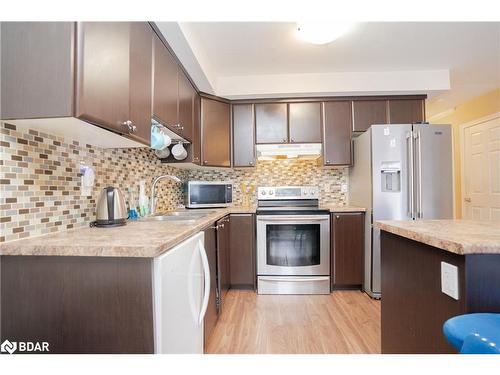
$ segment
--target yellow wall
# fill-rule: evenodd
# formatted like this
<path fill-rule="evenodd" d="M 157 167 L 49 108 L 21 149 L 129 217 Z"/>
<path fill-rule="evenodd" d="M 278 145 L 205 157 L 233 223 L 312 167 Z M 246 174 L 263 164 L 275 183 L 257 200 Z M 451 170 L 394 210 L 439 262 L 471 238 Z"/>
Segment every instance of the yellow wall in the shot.
<path fill-rule="evenodd" d="M 433 122 L 443 124 L 449 123 L 453 125 L 454 156 L 455 188 L 455 216 L 460 219 L 462 215 L 461 171 L 460 157 L 460 132 L 459 126 L 473 121 L 500 111 L 500 88 L 474 98 L 469 101 L 456 106 L 454 112 Z"/>

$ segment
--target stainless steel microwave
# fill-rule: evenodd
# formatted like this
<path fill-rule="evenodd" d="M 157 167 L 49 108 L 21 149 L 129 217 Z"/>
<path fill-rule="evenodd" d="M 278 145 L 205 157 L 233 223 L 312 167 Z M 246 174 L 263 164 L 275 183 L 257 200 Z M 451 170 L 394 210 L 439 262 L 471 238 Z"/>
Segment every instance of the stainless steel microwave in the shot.
<path fill-rule="evenodd" d="M 197 208 L 220 207 L 227 207 L 231 205 L 233 198 L 232 193 L 233 187 L 232 183 L 226 182 L 191 181 L 188 181 L 185 193 L 185 206 L 188 208 Z"/>

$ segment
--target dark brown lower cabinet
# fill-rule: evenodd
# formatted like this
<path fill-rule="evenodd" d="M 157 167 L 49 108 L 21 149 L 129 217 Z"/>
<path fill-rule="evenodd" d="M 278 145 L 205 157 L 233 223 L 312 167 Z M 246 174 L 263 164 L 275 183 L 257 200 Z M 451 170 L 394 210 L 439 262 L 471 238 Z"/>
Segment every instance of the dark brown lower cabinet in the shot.
<path fill-rule="evenodd" d="M 361 287 L 363 279 L 364 241 L 364 213 L 360 212 L 354 213 L 332 213 L 331 218 L 331 289 Z"/>
<path fill-rule="evenodd" d="M 219 313 L 222 311 L 226 295 L 230 287 L 230 259 L 229 248 L 230 236 L 229 238 L 230 230 L 230 218 L 229 215 L 217 221 L 216 225 L 217 229 L 217 272 L 219 296 L 218 301 L 219 304 L 218 309 Z"/>
<path fill-rule="evenodd" d="M 207 310 L 204 319 L 204 342 L 205 348 L 210 337 L 217 322 L 218 317 L 217 302 L 217 285 L 216 281 L 217 273 L 217 235 L 215 227 L 212 226 L 204 230 L 204 245 L 207 255 L 210 271 L 210 295 Z"/>
<path fill-rule="evenodd" d="M 50 353 L 124 354 L 141 353 L 146 354 L 154 352 L 152 273 L 152 258 L 144 258 L 46 256 L 2 256 L 0 260 L 1 332 L 1 341 L 48 341 Z"/>
<path fill-rule="evenodd" d="M 483 254 L 459 255 L 431 246 L 383 231 L 381 231 L 381 286 L 382 290 L 381 309 L 381 348 L 383 354 L 424 354 L 455 353 L 456 351 L 445 339 L 442 328 L 445 321 L 454 316 L 468 313 L 489 312 L 500 312 L 500 255 L 496 254 Z M 458 276 L 459 296 L 457 300 L 441 292 L 441 261 L 458 267 Z"/>
<path fill-rule="evenodd" d="M 230 251 L 230 283 L 232 289 L 255 289 L 256 285 L 255 246 L 255 216 L 252 214 L 231 214 L 231 226 L 229 247 Z"/>

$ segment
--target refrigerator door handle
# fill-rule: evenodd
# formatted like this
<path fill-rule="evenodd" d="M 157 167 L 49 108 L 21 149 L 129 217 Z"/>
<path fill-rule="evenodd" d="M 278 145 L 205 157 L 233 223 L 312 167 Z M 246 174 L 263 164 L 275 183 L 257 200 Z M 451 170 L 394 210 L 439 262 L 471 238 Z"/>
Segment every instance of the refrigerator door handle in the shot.
<path fill-rule="evenodd" d="M 413 157 L 414 153 L 413 148 L 413 135 L 412 131 L 406 132 L 406 137 L 407 149 L 406 147 L 407 155 L 407 184 L 408 188 L 407 193 L 407 214 L 409 218 L 414 218 L 414 169 Z"/>
<path fill-rule="evenodd" d="M 422 180 L 421 175 L 422 177 L 421 152 L 421 136 L 420 131 L 417 131 L 415 135 L 416 145 L 415 144 L 416 162 L 416 166 L 417 166 L 415 175 L 417 180 L 416 187 L 417 185 L 416 194 L 416 218 L 418 219 L 423 218 L 422 205 Z"/>
<path fill-rule="evenodd" d="M 199 250 L 202 262 L 204 274 L 204 295 L 198 322 L 200 326 L 202 324 L 207 310 L 210 294 L 210 272 L 208 258 L 203 244 L 200 239 L 198 246 L 198 250 Z"/>

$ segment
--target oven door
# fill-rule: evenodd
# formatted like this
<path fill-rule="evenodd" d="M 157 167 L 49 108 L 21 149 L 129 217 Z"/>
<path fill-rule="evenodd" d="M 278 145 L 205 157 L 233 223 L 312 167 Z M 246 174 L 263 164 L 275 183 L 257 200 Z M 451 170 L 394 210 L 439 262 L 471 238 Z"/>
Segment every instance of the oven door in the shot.
<path fill-rule="evenodd" d="M 326 276 L 330 274 L 329 215 L 257 215 L 257 249 L 258 275 L 296 275 L 300 276 L 313 275 L 322 275 Z"/>

